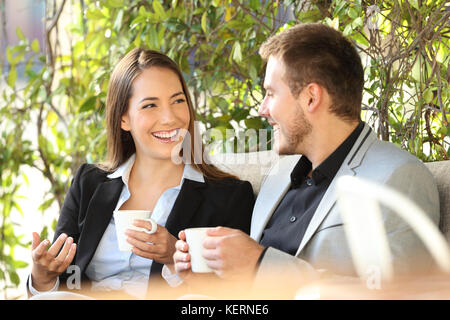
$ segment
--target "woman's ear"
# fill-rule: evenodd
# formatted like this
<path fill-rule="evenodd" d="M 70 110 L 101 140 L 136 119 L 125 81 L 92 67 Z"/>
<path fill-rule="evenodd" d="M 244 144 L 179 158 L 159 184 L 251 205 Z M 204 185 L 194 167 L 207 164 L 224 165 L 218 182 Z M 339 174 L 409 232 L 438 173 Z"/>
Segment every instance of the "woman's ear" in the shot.
<path fill-rule="evenodd" d="M 130 126 L 129 122 L 130 124 L 130 120 L 128 114 L 129 113 L 126 113 L 122 116 L 121 121 L 121 129 L 126 130 L 124 131 L 129 131 L 131 130 Z"/>

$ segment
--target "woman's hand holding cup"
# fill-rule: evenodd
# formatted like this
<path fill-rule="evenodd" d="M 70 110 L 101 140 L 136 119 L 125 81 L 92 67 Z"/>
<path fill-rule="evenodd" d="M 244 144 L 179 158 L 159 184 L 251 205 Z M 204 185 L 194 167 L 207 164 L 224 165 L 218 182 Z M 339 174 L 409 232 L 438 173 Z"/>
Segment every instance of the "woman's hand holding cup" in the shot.
<path fill-rule="evenodd" d="M 33 263 L 32 268 L 32 279 L 34 288 L 39 291 L 47 291 L 52 289 L 56 282 L 57 277 L 66 270 L 73 260 L 76 252 L 76 245 L 73 241 L 73 237 L 68 237 L 66 234 L 62 233 L 48 250 L 47 249 L 51 241 L 47 240 L 41 241 L 39 234 L 33 231 L 32 248 L 32 259 Z"/>
<path fill-rule="evenodd" d="M 133 253 L 142 257 L 154 260 L 160 263 L 168 265 L 174 263 L 172 258 L 175 251 L 175 243 L 177 240 L 166 228 L 158 224 L 155 232 L 150 233 L 145 231 L 140 231 L 128 229 L 124 232 L 127 237 L 126 241 L 133 246 L 131 250 Z M 153 231 L 155 229 L 152 225 L 151 221 L 136 219 L 133 223 L 134 226 Z"/>

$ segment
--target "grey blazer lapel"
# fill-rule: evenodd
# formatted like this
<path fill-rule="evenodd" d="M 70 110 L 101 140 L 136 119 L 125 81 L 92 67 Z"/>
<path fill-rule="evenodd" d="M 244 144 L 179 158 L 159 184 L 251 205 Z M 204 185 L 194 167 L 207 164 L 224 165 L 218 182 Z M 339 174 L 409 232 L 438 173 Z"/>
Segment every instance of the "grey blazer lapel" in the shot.
<path fill-rule="evenodd" d="M 300 155 L 294 155 L 292 156 L 285 156 L 279 159 L 277 163 L 272 167 L 266 179 L 263 183 L 257 198 L 255 204 L 252 216 L 251 229 L 251 237 L 259 242 L 264 229 L 274 211 L 290 187 L 290 174 L 300 158 Z"/>
<path fill-rule="evenodd" d="M 324 195 L 309 224 L 298 249 L 296 255 L 299 255 L 302 250 L 315 233 L 318 228 L 335 204 L 337 199 L 335 189 L 337 179 L 342 176 L 348 175 L 352 176 L 356 174 L 354 169 L 360 165 L 367 151 L 374 141 L 377 139 L 371 128 L 366 123 L 363 129 L 357 140 L 344 161 Z"/>

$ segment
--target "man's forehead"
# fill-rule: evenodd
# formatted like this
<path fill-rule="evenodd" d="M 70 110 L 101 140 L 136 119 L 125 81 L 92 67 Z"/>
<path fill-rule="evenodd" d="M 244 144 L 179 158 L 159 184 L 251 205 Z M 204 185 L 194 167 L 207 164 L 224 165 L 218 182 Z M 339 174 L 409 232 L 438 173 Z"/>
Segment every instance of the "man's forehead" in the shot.
<path fill-rule="evenodd" d="M 264 86 L 267 90 L 268 87 L 272 87 L 281 79 L 283 75 L 285 70 L 285 66 L 282 60 L 278 57 L 274 56 L 270 56 L 267 62 L 266 69 L 266 73 L 264 82 Z"/>

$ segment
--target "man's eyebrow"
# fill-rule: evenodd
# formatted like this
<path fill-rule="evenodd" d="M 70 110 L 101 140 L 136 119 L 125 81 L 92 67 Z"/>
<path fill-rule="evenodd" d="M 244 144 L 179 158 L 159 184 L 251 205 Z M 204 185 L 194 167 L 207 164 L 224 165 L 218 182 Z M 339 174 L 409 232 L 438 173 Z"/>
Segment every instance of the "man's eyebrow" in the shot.
<path fill-rule="evenodd" d="M 141 99 L 139 103 L 140 103 L 147 100 L 153 101 L 155 100 L 159 100 L 159 98 L 157 97 L 146 97 L 142 99 Z M 184 92 L 180 92 L 182 91 L 178 92 L 170 96 L 170 100 L 171 99 L 179 95 L 184 95 Z"/>

